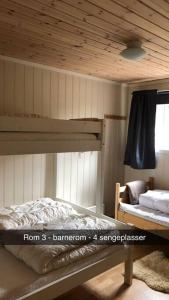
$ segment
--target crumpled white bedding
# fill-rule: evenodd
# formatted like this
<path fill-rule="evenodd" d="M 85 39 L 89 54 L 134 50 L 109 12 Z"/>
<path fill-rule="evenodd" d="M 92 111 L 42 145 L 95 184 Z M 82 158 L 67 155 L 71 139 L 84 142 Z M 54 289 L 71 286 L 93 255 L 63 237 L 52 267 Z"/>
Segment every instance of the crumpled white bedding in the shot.
<path fill-rule="evenodd" d="M 69 264 L 96 253 L 102 249 L 106 248 L 106 245 L 97 245 L 94 243 L 89 243 L 84 245 L 71 245 L 73 244 L 64 245 L 6 245 L 5 248 L 18 258 L 25 262 L 29 266 L 33 269 L 40 274 L 44 274 L 48 272 L 59 268 Z M 58 227 L 53 221 L 52 228 L 59 229 L 92 229 L 104 229 L 106 230 L 115 229 L 115 225 L 103 219 L 98 218 L 93 216 L 87 216 L 79 214 L 80 215 L 74 215 L 67 217 L 70 222 L 60 219 L 58 223 L 59 225 Z"/>
<path fill-rule="evenodd" d="M 31 201 L 20 205 L 15 205 L 8 207 L 0 208 L 0 230 L 5 229 L 11 229 L 28 228 L 31 226 L 38 224 L 42 224 L 54 221 L 58 218 L 61 219 L 66 219 L 70 214 L 74 214 L 77 212 L 72 207 L 72 206 L 66 203 L 59 202 L 50 198 L 40 198 L 35 201 Z"/>
<path fill-rule="evenodd" d="M 165 190 L 150 190 L 145 193 L 141 194 L 140 193 L 139 200 L 139 204 L 146 207 L 156 210 L 158 210 L 167 214 L 169 214 L 169 191 Z"/>
<path fill-rule="evenodd" d="M 44 198 L 33 202 L 18 206 L 2 210 L 3 214 L 0 215 L 0 220 L 1 228 L 11 229 L 16 228 L 36 228 L 36 225 L 40 223 L 45 223 L 45 228 L 60 229 L 94 229 L 98 230 L 101 229 L 110 230 L 115 229 L 115 224 L 104 219 L 93 216 L 80 214 L 69 205 L 65 203 L 59 202 L 48 198 Z M 44 274 L 48 272 L 59 268 L 71 263 L 78 261 L 83 258 L 94 254 L 107 247 L 106 245 L 97 245 L 93 243 L 87 243 L 84 245 L 32 245 L 34 244 L 26 245 L 5 245 L 6 249 L 19 259 L 25 262 L 27 265 L 40 274 Z"/>

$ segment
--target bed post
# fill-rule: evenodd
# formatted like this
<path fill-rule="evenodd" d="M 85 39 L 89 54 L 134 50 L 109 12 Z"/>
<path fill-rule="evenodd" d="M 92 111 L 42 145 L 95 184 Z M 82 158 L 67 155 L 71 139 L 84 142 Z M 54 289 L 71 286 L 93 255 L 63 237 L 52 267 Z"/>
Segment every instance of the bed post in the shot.
<path fill-rule="evenodd" d="M 115 192 L 115 218 L 117 221 L 118 217 L 118 208 L 119 204 L 120 190 L 120 183 L 116 183 Z"/>
<path fill-rule="evenodd" d="M 133 248 L 132 246 L 128 246 L 128 255 L 126 260 L 125 261 L 125 265 L 124 278 L 124 282 L 125 284 L 130 286 L 132 284 L 133 270 Z"/>
<path fill-rule="evenodd" d="M 150 190 L 153 190 L 154 188 L 154 177 L 149 177 L 149 186 Z"/>
<path fill-rule="evenodd" d="M 97 195 L 96 208 L 96 212 L 99 213 L 104 213 L 104 170 L 105 172 L 104 168 L 105 150 L 105 137 L 106 123 L 104 118 L 102 121 L 102 134 L 101 139 L 102 141 L 101 145 L 101 149 L 98 153 L 97 171 Z"/>
<path fill-rule="evenodd" d="M 57 186 L 57 153 L 54 153 L 53 156 L 53 184 L 52 197 L 55 198 L 56 198 L 57 190 L 56 192 Z"/>

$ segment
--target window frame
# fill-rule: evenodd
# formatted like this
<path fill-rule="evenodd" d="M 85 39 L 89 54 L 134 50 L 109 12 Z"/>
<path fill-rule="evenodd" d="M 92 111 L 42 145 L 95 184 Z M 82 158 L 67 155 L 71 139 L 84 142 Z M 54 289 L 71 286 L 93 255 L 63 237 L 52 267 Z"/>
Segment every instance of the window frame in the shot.
<path fill-rule="evenodd" d="M 167 90 L 163 90 L 165 91 L 158 91 L 157 93 L 156 102 L 156 106 L 162 104 L 160 105 L 169 104 L 169 91 Z M 163 149 L 157 150 L 155 149 L 156 154 L 169 154 L 169 149 Z"/>

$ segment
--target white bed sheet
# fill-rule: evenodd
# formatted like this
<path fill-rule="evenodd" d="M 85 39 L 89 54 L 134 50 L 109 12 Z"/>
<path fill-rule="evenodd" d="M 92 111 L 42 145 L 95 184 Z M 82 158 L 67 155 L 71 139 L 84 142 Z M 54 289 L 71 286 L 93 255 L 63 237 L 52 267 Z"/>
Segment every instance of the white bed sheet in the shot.
<path fill-rule="evenodd" d="M 160 211 L 156 210 L 146 207 L 143 206 L 139 204 L 137 205 L 133 205 L 124 203 L 120 203 L 120 210 L 123 211 L 127 212 L 131 214 L 147 220 L 152 221 L 156 223 L 161 225 L 168 226 L 169 228 L 169 214 L 164 213 Z"/>
<path fill-rule="evenodd" d="M 25 265 L 24 263 L 17 259 L 5 249 L 2 247 L 0 247 L 0 299 L 7 300 L 16 300 L 32 291 L 45 286 L 53 281 L 58 280 L 75 271 L 80 270 L 84 267 L 88 266 L 88 265 L 108 256 L 114 252 L 118 251 L 120 247 L 125 247 L 123 246 L 119 246 L 115 245 L 117 246 L 112 246 L 105 249 L 96 254 L 82 260 L 75 264 L 71 264 L 66 267 L 60 269 L 49 273 L 44 275 L 39 275 L 30 268 Z"/>

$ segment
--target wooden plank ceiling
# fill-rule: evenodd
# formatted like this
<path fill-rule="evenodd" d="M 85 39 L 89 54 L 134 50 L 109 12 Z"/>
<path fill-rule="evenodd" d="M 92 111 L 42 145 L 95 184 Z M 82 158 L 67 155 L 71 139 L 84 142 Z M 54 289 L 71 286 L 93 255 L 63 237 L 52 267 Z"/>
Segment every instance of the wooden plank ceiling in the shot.
<path fill-rule="evenodd" d="M 169 77 L 169 1 L 165 0 L 58 0 L 0 0 L 0 54 L 60 68 L 123 82 L 148 79 L 165 78 Z M 135 62 L 126 60 L 119 56 L 120 51 L 125 48 L 125 43 L 130 40 L 139 39 L 143 42 L 143 48 L 147 51 L 147 55 L 143 60 Z"/>

